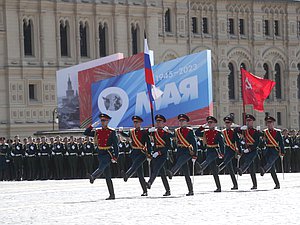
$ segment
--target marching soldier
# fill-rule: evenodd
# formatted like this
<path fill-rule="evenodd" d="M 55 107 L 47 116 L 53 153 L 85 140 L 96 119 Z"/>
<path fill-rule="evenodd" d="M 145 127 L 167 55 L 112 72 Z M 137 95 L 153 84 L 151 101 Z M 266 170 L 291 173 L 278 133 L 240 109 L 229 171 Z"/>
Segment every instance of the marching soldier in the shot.
<path fill-rule="evenodd" d="M 275 184 L 275 188 L 273 189 L 280 189 L 280 185 L 275 170 L 275 163 L 279 156 L 283 158 L 284 152 L 285 154 L 284 149 L 283 139 L 280 130 L 274 128 L 274 123 L 276 120 L 272 117 L 268 115 L 265 119 L 268 128 L 263 131 L 263 137 L 265 138 L 266 142 L 266 150 L 264 156 L 266 160 L 266 164 L 264 167 L 260 167 L 260 173 L 262 177 L 266 172 L 270 171 Z"/>
<path fill-rule="evenodd" d="M 136 172 L 143 191 L 144 192 L 140 195 L 142 196 L 146 196 L 148 195 L 147 191 L 146 182 L 144 178 L 144 173 L 143 164 L 146 160 L 151 158 L 150 151 L 151 153 L 151 145 L 148 130 L 146 129 L 142 129 L 140 124 L 144 121 L 141 117 L 137 116 L 132 116 L 132 120 L 134 124 L 134 128 L 129 130 L 129 134 L 125 134 L 119 127 L 120 134 L 126 137 L 130 137 L 132 141 L 132 153 L 131 151 L 132 164 L 130 168 L 129 168 L 127 172 L 122 174 L 124 181 L 127 182 L 128 178 L 130 178 Z"/>
<path fill-rule="evenodd" d="M 91 184 L 95 182 L 93 181 L 98 177 L 103 173 L 104 173 L 109 192 L 109 196 L 106 200 L 115 200 L 115 195 L 112 181 L 111 176 L 110 166 L 111 162 L 116 164 L 118 156 L 118 141 L 116 131 L 108 127 L 108 124 L 111 118 L 111 117 L 106 114 L 100 114 L 99 116 L 101 123 L 102 127 L 96 130 L 96 128 L 100 121 L 95 122 L 95 123 L 85 130 L 84 135 L 90 136 L 94 137 L 95 144 L 98 151 L 98 155 L 99 165 L 98 169 L 91 174 L 88 174 Z"/>
<path fill-rule="evenodd" d="M 6 164 L 8 159 L 8 155 L 10 152 L 9 146 L 6 142 L 5 144 L 5 139 L 4 137 L 0 137 L 0 181 L 6 179 L 7 173 L 7 166 Z"/>
<path fill-rule="evenodd" d="M 191 181 L 189 168 L 188 163 L 188 162 L 191 158 L 194 164 L 197 158 L 197 146 L 194 132 L 191 128 L 187 127 L 187 123 L 189 122 L 189 118 L 187 115 L 183 114 L 179 114 L 177 118 L 178 118 L 179 123 L 180 127 L 175 129 L 175 135 L 177 142 L 176 164 L 169 170 L 167 170 L 167 174 L 170 180 L 180 169 L 181 167 L 183 174 L 184 174 L 188 189 L 188 194 L 186 194 L 186 196 L 190 196 L 194 195 L 193 189 L 193 185 Z"/>
<path fill-rule="evenodd" d="M 253 124 L 255 120 L 255 116 L 248 114 L 247 113 L 245 117 L 246 121 L 246 125 L 242 126 L 239 130 L 242 134 L 244 138 L 241 143 L 242 144 L 243 152 L 242 159 L 244 159 L 243 163 L 237 170 L 240 176 L 247 171 L 248 167 L 250 169 L 249 170 L 253 185 L 251 189 L 252 190 L 258 189 L 257 188 L 256 170 L 254 162 L 255 158 L 256 160 L 260 136 L 260 132 L 254 128 L 253 129 Z"/>
<path fill-rule="evenodd" d="M 63 179 L 63 158 L 64 146 L 62 142 L 60 140 L 60 136 L 56 136 L 56 141 L 53 146 L 51 155 L 52 154 L 54 161 L 55 168 L 56 174 L 56 178 L 59 179 Z"/>
<path fill-rule="evenodd" d="M 90 173 L 92 173 L 93 167 L 93 160 L 94 144 L 91 142 L 89 137 L 88 136 L 85 138 L 85 142 L 83 144 L 83 148 L 81 154 L 83 158 L 84 166 L 85 170 L 85 174 Z"/>
<path fill-rule="evenodd" d="M 28 137 L 28 143 L 26 147 L 25 156 L 27 158 L 28 168 L 27 180 L 34 180 L 36 177 L 36 161 L 37 147 L 35 143 L 33 141 L 32 136 Z"/>
<path fill-rule="evenodd" d="M 15 136 L 14 138 L 14 142 L 12 146 L 11 155 L 13 159 L 15 175 L 15 179 L 18 181 L 20 181 L 23 177 L 23 160 L 24 152 L 22 143 L 20 141 L 19 136 Z"/>
<path fill-rule="evenodd" d="M 49 144 L 46 141 L 46 137 L 44 136 L 41 137 L 41 142 L 39 146 L 39 150 L 38 154 L 40 158 L 41 170 L 40 178 L 44 180 L 48 179 L 49 171 L 49 164 L 50 152 L 51 152 Z"/>
<path fill-rule="evenodd" d="M 233 118 L 229 116 L 227 116 L 222 120 L 224 120 L 226 128 L 222 130 L 225 142 L 225 154 L 223 163 L 219 165 L 219 171 L 221 171 L 226 167 L 228 170 L 230 174 L 233 184 L 233 188 L 230 189 L 233 190 L 237 190 L 238 188 L 237 180 L 236 179 L 232 161 L 235 157 L 236 155 L 239 159 L 241 152 L 241 148 L 240 139 L 238 134 L 236 130 L 232 128 L 231 127 L 233 123 Z"/>
<path fill-rule="evenodd" d="M 291 170 L 291 149 L 290 145 L 291 143 L 290 138 L 288 134 L 288 130 L 287 129 L 283 129 L 282 131 L 284 147 L 285 151 L 284 164 L 284 172 L 285 172 L 289 173 Z"/>
<path fill-rule="evenodd" d="M 153 132 L 152 133 L 154 140 L 154 148 L 152 153 L 153 161 L 152 159 L 153 165 L 153 170 L 150 177 L 149 181 L 147 183 L 147 188 L 150 189 L 155 179 L 158 176 L 159 172 L 166 192 L 163 196 L 167 196 L 171 195 L 170 191 L 170 187 L 168 181 L 166 177 L 166 174 L 164 166 L 167 159 L 168 151 L 171 147 L 171 135 L 169 129 L 165 126 L 166 118 L 162 115 L 159 114 L 155 116 L 156 124 L 157 128 L 154 127 L 149 129 L 149 132 Z"/>
<path fill-rule="evenodd" d="M 200 126 L 195 132 L 196 136 L 202 136 L 203 140 L 206 144 L 207 148 L 207 156 L 205 161 L 201 163 L 200 168 L 202 172 L 206 167 L 210 166 L 217 188 L 214 192 L 221 192 L 221 186 L 218 174 L 218 169 L 216 160 L 219 158 L 223 158 L 224 146 L 224 142 L 223 137 L 221 131 L 220 131 L 215 128 L 216 126 L 217 120 L 216 118 L 212 116 L 208 116 L 206 119 L 208 127 L 208 129 L 205 129 L 205 126 Z"/>
<path fill-rule="evenodd" d="M 70 171 L 70 178 L 76 178 L 77 176 L 77 169 L 78 155 L 79 149 L 78 151 L 78 146 L 76 142 L 74 142 L 74 137 L 72 136 L 70 136 L 70 141 L 67 145 L 66 153 L 68 160 Z"/>

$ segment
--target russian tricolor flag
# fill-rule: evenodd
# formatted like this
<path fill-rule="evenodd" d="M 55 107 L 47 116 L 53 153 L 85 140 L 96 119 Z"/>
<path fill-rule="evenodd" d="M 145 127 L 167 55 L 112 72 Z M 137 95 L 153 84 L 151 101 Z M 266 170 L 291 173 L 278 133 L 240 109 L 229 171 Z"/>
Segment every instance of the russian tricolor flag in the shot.
<path fill-rule="evenodd" d="M 145 79 L 147 86 L 148 94 L 150 102 L 151 108 L 152 106 L 152 102 L 159 98 L 163 93 L 159 88 L 155 87 L 155 85 L 153 73 L 150 60 L 149 50 L 147 42 L 147 40 L 145 37 L 144 44 L 144 63 L 145 75 Z"/>

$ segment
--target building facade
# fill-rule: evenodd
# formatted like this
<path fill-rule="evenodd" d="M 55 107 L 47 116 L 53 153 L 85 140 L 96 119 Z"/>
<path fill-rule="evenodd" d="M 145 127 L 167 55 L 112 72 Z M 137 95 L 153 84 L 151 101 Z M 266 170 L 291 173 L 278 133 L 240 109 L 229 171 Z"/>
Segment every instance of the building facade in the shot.
<path fill-rule="evenodd" d="M 30 135 L 39 130 L 51 130 L 56 106 L 56 70 L 122 51 L 127 57 L 143 50 L 143 34 L 145 29 L 150 48 L 154 50 L 156 63 L 208 49 L 212 51 L 214 114 L 220 120 L 230 113 L 235 113 L 236 123 L 241 123 L 242 104 L 241 95 L 240 66 L 244 67 L 249 71 L 259 76 L 275 80 L 276 85 L 265 105 L 265 111 L 276 117 L 280 128 L 299 128 L 300 110 L 299 106 L 300 94 L 300 2 L 291 0 L 267 0 L 263 1 L 253 0 L 102 0 L 0 0 L 0 136 L 11 137 L 17 134 L 24 136 Z M 264 126 L 263 119 L 266 114 L 256 112 L 247 106 L 247 112 L 252 113 L 257 117 L 257 124 Z"/>

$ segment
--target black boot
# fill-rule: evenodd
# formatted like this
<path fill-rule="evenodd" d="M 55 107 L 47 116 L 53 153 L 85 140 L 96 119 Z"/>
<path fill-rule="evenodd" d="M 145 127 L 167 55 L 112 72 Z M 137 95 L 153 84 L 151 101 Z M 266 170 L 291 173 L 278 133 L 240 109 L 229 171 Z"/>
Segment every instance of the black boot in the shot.
<path fill-rule="evenodd" d="M 115 195 L 110 195 L 109 197 L 104 200 L 115 200 Z"/>
<path fill-rule="evenodd" d="M 105 200 L 114 200 L 115 198 L 114 189 L 113 184 L 111 178 L 106 178 L 106 182 L 108 187 L 109 195 L 109 197 Z"/>
<path fill-rule="evenodd" d="M 89 178 L 91 184 L 93 184 L 95 179 L 91 174 L 87 173 L 87 178 Z"/>
<path fill-rule="evenodd" d="M 264 176 L 265 172 L 264 168 L 262 167 L 260 167 L 259 171 L 260 169 L 260 175 L 263 176 Z"/>
<path fill-rule="evenodd" d="M 242 176 L 243 173 L 241 169 L 240 168 L 236 168 L 237 172 L 239 175 L 240 176 Z"/>
<path fill-rule="evenodd" d="M 187 196 L 193 196 L 194 194 L 194 192 L 193 191 L 189 191 L 186 195 Z"/>
<path fill-rule="evenodd" d="M 163 196 L 170 196 L 171 194 L 169 189 L 168 192 L 167 190 Z"/>
<path fill-rule="evenodd" d="M 146 192 L 144 192 L 140 195 L 143 196 L 148 196 L 148 193 Z"/>
<path fill-rule="evenodd" d="M 221 188 L 217 188 L 214 192 L 221 192 Z"/>
<path fill-rule="evenodd" d="M 230 189 L 232 190 L 238 190 L 238 186 L 235 186 Z"/>
<path fill-rule="evenodd" d="M 173 172 L 169 170 L 167 170 L 166 173 L 169 179 L 172 179 L 173 176 Z"/>
<path fill-rule="evenodd" d="M 122 178 L 123 176 L 124 182 L 127 182 L 128 178 L 128 177 L 127 173 L 122 170 L 121 173 Z"/>
<path fill-rule="evenodd" d="M 251 190 L 256 190 L 257 188 L 257 186 L 253 186 L 252 188 L 251 186 Z"/>
<path fill-rule="evenodd" d="M 145 183 L 147 189 L 151 189 L 151 185 L 150 181 L 149 181 Z"/>
<path fill-rule="evenodd" d="M 278 184 L 273 188 L 276 189 L 280 189 L 280 185 Z"/>

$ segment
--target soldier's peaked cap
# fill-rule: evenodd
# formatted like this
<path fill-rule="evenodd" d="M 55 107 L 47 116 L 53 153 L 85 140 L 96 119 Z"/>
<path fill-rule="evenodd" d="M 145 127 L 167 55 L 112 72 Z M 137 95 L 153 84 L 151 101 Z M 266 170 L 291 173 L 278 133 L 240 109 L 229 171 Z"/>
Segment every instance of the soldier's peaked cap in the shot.
<path fill-rule="evenodd" d="M 162 115 L 161 114 L 157 114 L 155 117 L 155 120 L 163 120 L 161 121 L 166 122 L 166 118 Z"/>
<path fill-rule="evenodd" d="M 207 123 L 208 121 L 212 121 L 216 123 L 218 122 L 216 118 L 212 116 L 208 116 L 206 119 Z"/>
<path fill-rule="evenodd" d="M 254 116 L 250 114 L 246 114 L 245 119 L 250 119 L 254 121 L 256 120 Z"/>
<path fill-rule="evenodd" d="M 178 116 L 178 120 L 184 119 L 185 120 L 188 122 L 190 121 L 189 117 L 185 114 L 179 114 Z"/>
<path fill-rule="evenodd" d="M 229 121 L 233 122 L 233 118 L 231 116 L 227 116 L 223 118 L 223 121 Z"/>
<path fill-rule="evenodd" d="M 3 141 L 5 140 L 5 137 L 0 137 L 0 140 Z"/>
<path fill-rule="evenodd" d="M 102 113 L 100 114 L 99 115 L 100 120 L 101 119 L 105 119 L 110 120 L 111 118 L 109 115 Z"/>
<path fill-rule="evenodd" d="M 270 121 L 275 122 L 276 120 L 274 117 L 270 116 L 266 116 L 265 119 L 265 121 Z"/>
<path fill-rule="evenodd" d="M 137 115 L 133 116 L 132 117 L 132 121 L 144 122 L 143 121 L 143 119 L 139 116 L 135 116 Z"/>

